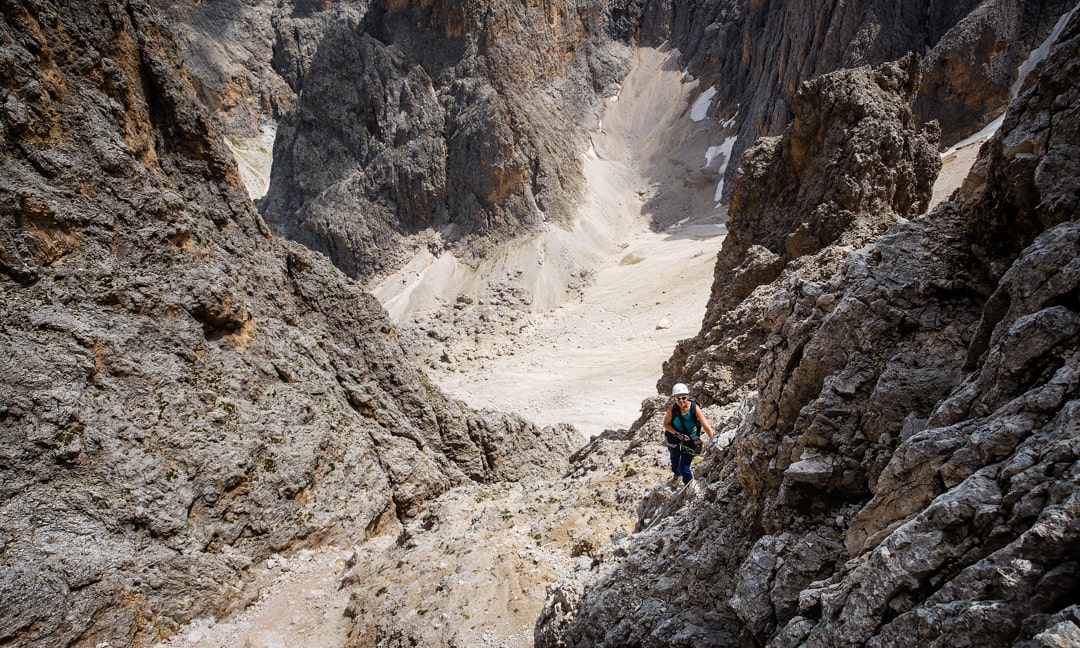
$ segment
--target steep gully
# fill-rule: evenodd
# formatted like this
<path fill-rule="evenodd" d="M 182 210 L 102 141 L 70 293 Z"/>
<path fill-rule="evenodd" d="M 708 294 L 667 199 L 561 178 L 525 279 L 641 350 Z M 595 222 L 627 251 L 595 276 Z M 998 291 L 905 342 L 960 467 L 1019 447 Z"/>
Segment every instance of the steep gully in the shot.
<path fill-rule="evenodd" d="M 248 579 L 259 575 L 304 574 L 322 558 L 297 551 L 300 539 L 318 546 L 332 540 L 318 531 L 340 525 L 350 544 L 361 533 L 383 536 L 343 558 L 347 621 L 330 611 L 353 645 L 384 637 L 424 645 L 523 643 L 537 604 L 532 587 L 602 557 L 644 490 L 654 503 L 669 501 L 655 442 L 655 417 L 596 438 L 568 463 L 575 442 L 564 427 L 552 441 L 519 418 L 471 414 L 436 390 L 406 359 L 382 308 L 315 254 L 271 237 L 239 191 L 234 168 L 218 141 L 212 141 L 175 57 L 157 36 L 143 4 L 81 3 L 81 11 L 61 11 L 47 1 L 9 7 L 0 26 L 20 46 L 7 50 L 5 88 L 17 98 L 6 104 L 4 194 L 21 200 L 4 204 L 4 336 L 14 352 L 3 386 L 5 470 L 3 584 L 16 593 L 3 608 L 6 637 L 49 645 L 141 645 L 165 637 L 190 618 L 224 614 L 259 597 Z M 644 204 L 655 207 L 684 193 L 667 185 Z M 690 121 L 707 110 L 707 91 L 688 101 Z M 713 186 L 696 155 L 686 174 Z M 296 633 L 337 632 L 329 623 L 306 629 L 295 616 Z M 99 56 L 108 78 L 81 76 Z M 272 634 L 229 643 L 286 643 Z M 327 591 L 317 579 L 302 594 L 316 598 Z M 725 246 L 741 235 L 737 210 Z M 335 645 L 335 640 L 289 640 L 293 644 Z M 1056 129 L 1067 146 L 1076 129 Z M 472 479 L 474 486 L 429 498 Z M 756 627 L 760 612 L 741 605 Z M 287 562 L 269 554 L 290 548 Z M 645 263 L 624 255 L 628 268 Z M 29 51 L 64 53 L 36 58 Z"/>
<path fill-rule="evenodd" d="M 421 320 L 437 312 L 441 300 L 489 277 L 523 275 L 532 310 L 514 338 L 492 335 L 448 341 L 454 365 L 430 361 L 429 372 L 443 390 L 477 407 L 493 406 L 481 394 L 499 392 L 499 409 L 518 412 L 539 423 L 570 421 L 587 437 L 624 425 L 635 417 L 642 399 L 653 393 L 657 367 L 668 357 L 676 341 L 696 334 L 711 281 L 713 259 L 723 241 L 725 209 L 719 202 L 733 142 L 734 122 L 717 123 L 710 111 L 715 89 L 703 87 L 686 70 L 679 52 L 667 48 L 638 50 L 635 65 L 616 95 L 608 98 L 604 117 L 591 137 L 592 146 L 581 155 L 588 189 L 570 229 L 546 224 L 539 235 L 518 248 L 470 266 L 447 251 L 435 256 L 423 246 L 406 266 L 369 286 L 399 327 L 424 328 Z M 253 199 L 263 195 L 272 157 L 265 138 L 274 134 L 269 126 L 255 138 L 228 139 Z M 588 277 L 566 276 L 567 267 L 584 264 L 595 268 Z M 566 300 L 567 284 L 575 281 L 583 286 L 573 299 Z M 649 219 L 674 224 L 660 232 L 649 231 Z M 557 262 L 569 258 L 574 264 Z"/>
<path fill-rule="evenodd" d="M 572 232 L 552 226 L 526 250 L 473 270 L 445 255 L 437 259 L 422 253 L 402 271 L 384 280 L 374 291 L 398 322 L 428 305 L 425 296 L 474 279 L 477 273 L 505 271 L 496 264 L 527 260 L 541 272 L 534 282 L 539 300 L 546 287 L 559 280 L 557 264 L 538 262 L 568 254 L 595 259 L 596 276 L 576 300 L 533 314 L 519 337 L 484 340 L 474 363 L 459 362 L 457 372 L 431 372 L 443 390 L 476 406 L 518 412 L 535 421 L 571 421 L 588 437 L 630 423 L 643 400 L 653 393 L 658 368 L 677 340 L 695 334 L 708 296 L 715 255 L 723 239 L 724 209 L 713 200 L 727 160 L 709 146 L 716 139 L 704 120 L 709 94 L 681 70 L 678 51 L 642 49 L 618 95 L 610 98 L 583 162 L 590 187 Z M 344 645 L 350 625 L 342 615 L 351 606 L 367 608 L 369 620 L 358 617 L 353 625 L 379 636 L 401 633 L 424 636 L 424 645 L 442 645 L 451 639 L 473 645 L 528 645 L 548 585 L 573 568 L 579 557 L 632 528 L 637 500 L 663 478 L 660 447 L 650 447 L 633 463 L 613 459 L 592 475 L 582 471 L 558 482 L 492 489 L 456 488 L 429 507 L 438 521 L 436 531 L 404 545 L 391 536 L 378 537 L 356 548 L 332 547 L 266 563 L 259 578 L 262 599 L 243 612 L 228 620 L 199 619 L 175 634 L 168 646 L 295 645 Z M 675 225 L 657 234 L 648 228 L 649 212 L 658 205 L 682 214 Z M 701 169 L 709 180 L 688 191 L 680 179 L 689 169 Z M 420 618 L 395 620 L 394 610 L 427 610 L 435 625 Z M 446 578 L 447 562 L 461 588 L 436 587 Z M 511 593 L 493 586 L 508 579 L 518 584 Z M 337 589 L 337 582 L 345 572 L 355 588 Z M 384 589 L 374 585 L 389 572 L 394 580 Z M 497 402 L 484 401 L 483 393 L 498 393 Z M 500 579 L 491 578 L 491 565 L 499 565 Z M 468 545 L 468 550 L 453 552 L 454 545 Z M 519 512 L 531 522 L 520 525 Z M 609 483 L 598 491 L 597 480 Z"/>
<path fill-rule="evenodd" d="M 374 290 L 397 324 L 407 326 L 420 310 L 437 307 L 436 295 L 450 294 L 484 274 L 491 276 L 513 272 L 530 274 L 532 310 L 514 338 L 494 336 L 456 341 L 455 366 L 431 363 L 432 375 L 443 390 L 474 405 L 516 411 L 537 422 L 571 421 L 587 438 L 633 421 L 643 399 L 653 394 L 657 369 L 678 340 L 695 334 L 708 296 L 713 261 L 723 239 L 725 210 L 712 199 L 727 160 L 709 149 L 719 135 L 713 121 L 705 121 L 709 92 L 682 72 L 678 51 L 643 49 L 637 52 L 635 66 L 616 95 L 607 100 L 605 113 L 582 160 L 588 188 L 571 230 L 546 223 L 540 236 L 515 251 L 472 268 L 456 262 L 448 252 L 435 259 L 425 250 L 405 269 L 381 282 Z M 566 280 L 560 259 L 590 260 L 594 270 L 576 297 L 562 302 Z M 667 212 L 661 220 L 675 223 L 661 232 L 649 232 L 649 220 L 657 209 Z M 697 174 L 705 179 L 689 187 L 686 178 Z M 488 398 L 498 393 L 497 404 Z"/>
<path fill-rule="evenodd" d="M 584 157 L 589 187 L 574 232 L 549 228 L 529 252 L 531 260 L 563 254 L 593 254 L 598 270 L 578 300 L 532 315 L 517 338 L 481 340 L 476 358 L 451 372 L 431 372 L 442 388 L 472 405 L 518 412 L 542 424 L 571 420 L 588 436 L 629 423 L 642 400 L 651 395 L 658 368 L 676 341 L 695 334 L 708 295 L 714 258 L 722 241 L 724 211 L 712 202 L 725 165 L 723 125 L 708 127 L 709 89 L 701 88 L 679 68 L 678 52 L 642 49 L 618 96 L 613 97 Z M 436 534 L 421 535 L 403 547 L 394 537 L 379 537 L 355 548 L 331 547 L 270 561 L 260 569 L 261 599 L 244 611 L 226 620 L 198 619 L 175 634 L 168 646 L 298 645 L 339 646 L 370 633 L 417 635 L 436 643 L 452 639 L 475 645 L 531 645 L 532 622 L 545 597 L 545 587 L 610 536 L 631 530 L 636 501 L 663 477 L 659 447 L 641 449 L 638 463 L 613 461 L 595 472 L 582 471 L 557 483 L 479 491 L 474 486 L 452 490 L 431 506 Z M 398 321 L 425 307 L 423 295 L 471 277 L 453 259 L 420 257 L 374 290 Z M 979 142 L 970 142 L 949 151 L 935 193 L 935 202 L 959 186 Z M 667 192 L 667 206 L 687 214 L 677 225 L 661 233 L 650 232 L 644 222 L 652 198 Z M 697 166 L 712 179 L 693 190 L 671 190 L 674 178 Z M 589 500 L 597 480 L 621 479 L 620 495 L 609 501 Z M 490 591 L 489 567 L 495 564 L 518 585 L 513 592 Z M 394 572 L 395 592 L 373 586 L 387 569 Z M 444 587 L 448 570 L 463 586 L 456 595 Z M 522 512 L 532 519 L 524 527 L 512 518 Z M 444 555 L 454 545 L 470 547 L 452 557 Z M 352 588 L 337 586 L 345 573 Z M 408 612 L 394 621 L 394 608 Z M 495 404 L 482 396 L 497 392 Z M 537 286 L 555 278 L 537 277 Z"/>

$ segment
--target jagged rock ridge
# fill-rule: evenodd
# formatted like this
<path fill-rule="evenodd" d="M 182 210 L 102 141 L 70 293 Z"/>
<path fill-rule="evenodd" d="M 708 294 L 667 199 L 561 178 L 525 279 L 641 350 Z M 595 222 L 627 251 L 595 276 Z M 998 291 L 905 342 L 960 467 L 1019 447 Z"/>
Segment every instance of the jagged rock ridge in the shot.
<path fill-rule="evenodd" d="M 182 69 L 180 56 L 147 3 L 133 2 L 30 2 L 0 6 L 0 167 L 0 345 L 3 349 L 0 396 L 0 643 L 30 646 L 149 645 L 195 616 L 218 616 L 258 595 L 248 584 L 253 563 L 270 554 L 337 537 L 355 539 L 385 531 L 417 514 L 426 500 L 459 483 L 548 476 L 564 469 L 575 435 L 570 427 L 540 429 L 513 415 L 473 411 L 439 393 L 407 360 L 380 305 L 319 255 L 272 236 L 241 189 L 237 171 Z"/>
<path fill-rule="evenodd" d="M 796 117 L 783 137 L 765 138 L 745 153 L 729 210 L 729 230 L 714 272 L 714 284 L 700 336 L 679 343 L 657 387 L 663 393 L 686 375 L 694 375 L 712 399 L 722 403 L 741 396 L 754 386 L 753 378 L 772 328 L 772 318 L 760 316 L 780 284 L 774 283 L 790 264 L 823 280 L 840 270 L 845 259 L 833 250 L 854 250 L 869 242 L 897 220 L 925 213 L 941 162 L 936 153 L 937 127 L 919 128 L 910 107 L 919 83 L 918 58 L 909 55 L 898 64 L 823 76 L 806 84 L 795 97 Z"/>
<path fill-rule="evenodd" d="M 350 0 L 327 2 L 305 0 L 253 2 L 230 0 L 203 2 L 186 0 L 177 2 L 156 1 L 151 3 L 161 14 L 181 47 L 184 64 L 201 102 L 209 108 L 218 123 L 219 131 L 236 158 L 242 179 L 253 197 L 262 197 L 268 189 L 274 139 L 278 122 L 295 108 L 309 64 L 325 31 L 338 22 L 358 19 L 367 10 L 367 0 Z"/>
<path fill-rule="evenodd" d="M 942 144 L 952 145 L 998 117 L 1011 98 L 1011 89 L 1021 62 L 1050 32 L 1057 19 L 1073 5 L 1065 0 L 1041 2 L 969 0 L 945 3 L 932 0 L 898 4 L 889 1 L 822 3 L 817 2 L 755 3 L 742 0 L 715 0 L 698 4 L 667 0 L 647 2 L 614 2 L 611 10 L 620 36 L 648 44 L 669 41 L 686 55 L 688 69 L 715 89 L 711 111 L 719 122 L 735 117 L 734 161 L 761 136 L 779 134 L 791 119 L 794 95 L 802 83 L 834 70 L 894 61 L 911 52 L 925 56 L 922 80 L 914 106 L 917 121 L 922 123 L 937 119 L 942 127 Z M 728 165 L 729 187 L 738 165 Z"/>
<path fill-rule="evenodd" d="M 566 223 L 583 180 L 578 157 L 587 147 L 586 133 L 598 124 L 601 97 L 626 73 L 626 60 L 612 41 L 657 46 L 665 42 L 683 52 L 686 68 L 713 92 L 701 132 L 718 146 L 732 137 L 724 186 L 730 187 L 741 155 L 760 135 L 778 135 L 791 118 L 795 93 L 801 83 L 833 70 L 896 60 L 911 52 L 927 55 L 914 105 L 916 122 L 940 121 L 944 145 L 955 143 L 998 116 L 1008 101 L 1019 64 L 1067 8 L 1066 0 L 942 3 L 928 0 L 899 7 L 890 2 L 844 3 L 826 7 L 810 2 L 760 6 L 740 0 L 715 0 L 704 3 L 663 2 L 511 3 L 375 3 L 360 19 L 331 26 L 308 64 L 300 104 L 285 118 L 276 148 L 272 187 L 259 208 L 275 231 L 325 253 L 353 276 L 384 276 L 401 267 L 418 244 L 473 260 L 494 253 L 522 236 L 534 235 L 545 220 Z M 659 215 L 654 224 L 665 227 L 671 220 Z"/>
<path fill-rule="evenodd" d="M 1077 342 L 1080 331 L 1077 157 L 1073 154 L 1080 129 L 1080 95 L 1073 80 L 1080 57 L 1080 19 L 1074 15 L 1047 59 L 1030 80 L 959 192 L 928 215 L 898 222 L 867 246 L 836 244 L 784 264 L 781 273 L 729 307 L 758 309 L 767 334 L 757 355 L 756 389 L 742 401 L 747 413 L 730 430 L 732 444 L 714 451 L 700 469 L 701 480 L 665 508 L 644 507 L 640 532 L 617 543 L 589 580 L 570 579 L 554 590 L 537 627 L 537 646 L 630 645 L 769 646 L 902 645 L 914 644 L 1051 646 L 1075 644 L 1080 636 L 1080 567 L 1074 549 L 1080 536 L 1080 479 Z M 717 375 L 733 374 L 722 357 L 682 377 L 708 396 L 717 393 Z M 704 330 L 720 347 L 740 345 L 736 332 Z M 651 433 L 659 414 L 648 412 L 636 426 L 639 434 Z M 740 168 L 741 178 L 756 179 L 753 155 Z M 758 152 L 784 150 L 769 142 Z"/>
<path fill-rule="evenodd" d="M 275 231 L 327 254 L 340 268 L 355 276 L 373 276 L 397 269 L 407 257 L 406 236 L 430 229 L 463 257 L 483 256 L 499 244 L 534 231 L 546 218 L 565 221 L 582 183 L 579 155 L 586 147 L 583 124 L 596 122 L 599 109 L 597 93 L 610 87 L 627 69 L 598 38 L 602 30 L 602 3 L 537 3 L 438 2 L 422 5 L 376 2 L 358 23 L 343 24 L 327 32 L 311 64 L 298 107 L 282 124 L 277 144 L 271 187 L 259 208 Z"/>

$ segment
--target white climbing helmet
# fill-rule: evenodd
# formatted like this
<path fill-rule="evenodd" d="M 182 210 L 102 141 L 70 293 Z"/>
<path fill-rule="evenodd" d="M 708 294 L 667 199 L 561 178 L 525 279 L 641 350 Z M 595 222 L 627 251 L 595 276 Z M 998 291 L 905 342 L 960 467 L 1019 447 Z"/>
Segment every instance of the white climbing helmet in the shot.
<path fill-rule="evenodd" d="M 672 396 L 676 396 L 682 394 L 689 394 L 690 392 L 689 388 L 684 383 L 678 383 L 673 386 L 671 394 Z"/>

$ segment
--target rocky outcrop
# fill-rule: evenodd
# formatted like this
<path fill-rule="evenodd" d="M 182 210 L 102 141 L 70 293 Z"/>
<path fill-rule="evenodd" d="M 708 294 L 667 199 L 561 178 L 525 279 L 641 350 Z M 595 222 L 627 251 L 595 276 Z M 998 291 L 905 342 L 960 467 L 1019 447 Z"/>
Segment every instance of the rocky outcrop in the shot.
<path fill-rule="evenodd" d="M 185 59 L 203 101 L 220 116 L 253 196 L 262 196 L 268 189 L 269 140 L 279 119 L 285 119 L 276 147 L 273 187 L 260 208 L 274 231 L 324 253 L 353 277 L 383 277 L 401 267 L 419 247 L 450 251 L 468 261 L 497 253 L 507 241 L 534 235 L 544 221 L 566 222 L 583 183 L 578 156 L 587 146 L 584 134 L 596 125 L 601 107 L 595 93 L 614 85 L 628 69 L 612 40 L 657 45 L 665 42 L 681 51 L 687 68 L 712 92 L 703 137 L 715 138 L 729 160 L 718 192 L 726 202 L 740 156 L 761 134 L 779 134 L 791 118 L 795 93 L 802 83 L 832 70 L 897 60 L 909 52 L 925 53 L 922 82 L 914 104 L 916 122 L 939 121 L 943 145 L 955 143 L 1002 113 L 1021 63 L 1069 7 L 1066 0 L 992 2 L 844 3 L 824 8 L 814 3 L 754 4 L 741 0 L 534 4 L 436 3 L 345 2 L 230 2 L 158 3 L 185 45 Z M 662 215 L 654 220 L 658 226 L 672 219 Z"/>
<path fill-rule="evenodd" d="M 358 19 L 367 10 L 367 0 L 346 0 L 333 3 L 310 0 L 249 2 L 234 0 L 211 2 L 153 0 L 153 5 L 180 46 L 184 64 L 199 98 L 215 118 L 219 132 L 234 155 L 243 181 L 253 199 L 262 197 L 268 189 L 273 147 L 278 121 L 295 108 L 310 63 L 325 31 L 335 23 Z"/>
<path fill-rule="evenodd" d="M 195 616 L 216 616 L 257 596 L 249 581 L 254 561 L 304 545 L 381 533 L 419 514 L 427 500 L 460 483 L 532 478 L 564 471 L 575 435 L 569 427 L 542 430 L 513 415 L 472 411 L 444 396 L 409 364 L 380 305 L 318 255 L 272 236 L 242 190 L 235 167 L 183 70 L 180 56 L 144 1 L 52 3 L 45 0 L 0 6 L 0 291 L 0 367 L 0 643 L 31 646 L 149 645 Z"/>
<path fill-rule="evenodd" d="M 952 25 L 946 30 L 938 30 L 939 35 L 926 55 L 924 80 L 914 106 L 916 114 L 921 120 L 936 119 L 941 124 L 943 145 L 952 145 L 998 117 L 1013 97 L 1020 70 L 1029 54 L 1047 38 L 1059 17 L 1074 8 L 1075 3 L 1059 0 L 1045 2 L 979 3 L 952 22 L 945 20 L 935 24 Z M 948 15 L 957 10 L 953 4 L 932 3 L 936 10 Z"/>
<path fill-rule="evenodd" d="M 219 121 L 220 130 L 229 138 L 253 137 L 268 126 L 273 127 L 287 113 L 294 109 L 311 61 L 325 32 L 333 23 L 359 19 L 367 9 L 367 0 L 347 0 L 332 2 L 301 0 L 254 2 L 231 0 L 207 3 L 190 0 L 178 1 L 153 0 L 151 4 L 158 11 L 180 47 L 184 64 L 199 99 Z"/>
<path fill-rule="evenodd" d="M 407 257 L 406 235 L 429 230 L 441 238 L 425 242 L 438 248 L 447 245 L 463 258 L 480 258 L 508 240 L 534 231 L 546 219 L 565 221 L 581 187 L 580 153 L 586 148 L 585 128 L 596 122 L 600 105 L 595 93 L 615 83 L 627 67 L 600 39 L 603 15 L 601 3 L 437 2 L 419 5 L 379 1 L 357 22 L 340 25 L 328 33 L 311 63 L 298 108 L 281 124 L 270 191 L 259 206 L 274 231 L 323 252 L 351 276 L 374 276 L 398 268 Z M 350 82 L 342 83 L 342 71 L 347 71 Z"/>
<path fill-rule="evenodd" d="M 184 56 L 184 64 L 199 98 L 220 120 L 222 129 L 227 133 L 238 136 L 250 136 L 258 133 L 260 122 L 275 121 L 295 104 L 295 91 L 269 67 L 273 56 L 273 35 L 269 30 L 272 8 L 268 3 L 264 5 L 234 1 L 208 3 L 154 1 L 151 5 L 163 15 L 164 22 L 174 34 Z"/>
<path fill-rule="evenodd" d="M 1032 77 L 958 194 L 929 215 L 897 222 L 872 244 L 855 249 L 827 248 L 813 256 L 842 256 L 838 274 L 825 278 L 790 268 L 761 310 L 768 331 L 754 391 L 743 400 L 750 412 L 735 426 L 733 444 L 713 452 L 697 472 L 701 478 L 666 510 L 644 512 L 655 517 L 643 530 L 619 542 L 585 586 L 574 578 L 552 592 L 537 627 L 537 646 L 589 645 L 800 646 L 921 644 L 1050 646 L 1074 644 L 1080 630 L 1075 594 L 1080 574 L 1074 549 L 1080 531 L 1077 391 L 1080 290 L 1077 165 L 1080 94 L 1072 80 L 1080 53 L 1080 19 L 1073 18 L 1046 62 Z"/>
<path fill-rule="evenodd" d="M 754 378 L 774 328 L 769 303 L 784 286 L 780 276 L 797 271 L 802 277 L 824 282 L 843 267 L 844 251 L 861 248 L 898 220 L 925 213 L 941 162 L 936 154 L 937 130 L 919 128 L 910 107 L 919 83 L 918 60 L 911 55 L 898 63 L 828 74 L 806 84 L 795 97 L 795 120 L 782 137 L 763 139 L 745 154 L 729 210 L 728 233 L 714 273 L 714 283 L 701 335 L 681 342 L 668 362 L 657 388 L 665 394 L 675 382 L 696 382 L 716 402 L 729 402 L 755 388 Z"/>
<path fill-rule="evenodd" d="M 352 592 L 346 614 L 351 620 L 348 646 L 531 646 L 534 621 L 544 604 L 546 587 L 564 573 L 579 570 L 587 572 L 611 538 L 622 536 L 632 527 L 635 508 L 641 494 L 660 481 L 667 470 L 657 461 L 655 444 L 628 450 L 626 429 L 606 431 L 570 457 L 571 469 L 562 478 L 541 483 L 459 487 L 437 498 L 418 518 L 407 524 L 397 538 L 377 549 L 366 543 L 354 554 L 342 584 Z"/>
<path fill-rule="evenodd" d="M 1057 19 L 1073 5 L 1065 0 L 935 2 L 931 0 L 899 4 L 887 1 L 830 3 L 804 2 L 769 3 L 728 0 L 694 3 L 665 0 L 615 2 L 612 11 L 619 34 L 649 45 L 667 41 L 685 54 L 688 68 L 715 92 L 709 117 L 719 123 L 734 118 L 737 137 L 731 158 L 736 161 L 760 136 L 780 134 L 792 118 L 793 100 L 802 83 L 830 71 L 897 60 L 911 52 L 926 56 L 923 79 L 914 107 L 919 124 L 937 119 L 942 126 L 942 144 L 951 145 L 978 130 L 1002 112 L 1012 96 L 1011 87 L 1028 52 L 1045 40 Z M 737 165 L 728 166 L 729 187 Z"/>

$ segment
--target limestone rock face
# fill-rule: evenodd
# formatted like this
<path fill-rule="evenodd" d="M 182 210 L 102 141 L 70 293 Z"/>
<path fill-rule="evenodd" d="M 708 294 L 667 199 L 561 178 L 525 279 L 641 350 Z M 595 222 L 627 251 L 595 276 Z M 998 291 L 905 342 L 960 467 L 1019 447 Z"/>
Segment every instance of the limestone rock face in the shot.
<path fill-rule="evenodd" d="M 668 41 L 686 55 L 688 69 L 716 91 L 710 112 L 718 122 L 735 118 L 738 139 L 733 148 L 735 161 L 762 135 L 779 135 L 792 118 L 794 96 L 804 82 L 835 70 L 898 60 L 910 52 L 927 57 L 915 106 L 918 123 L 937 119 L 942 126 L 942 144 L 951 145 L 973 133 L 1000 114 L 1011 98 L 1010 89 L 1027 54 L 1047 37 L 1058 18 L 1073 6 L 1065 0 L 1025 1 L 971 0 L 945 3 L 928 0 L 900 3 L 888 1 L 822 3 L 804 0 L 781 3 L 765 3 L 742 0 L 713 0 L 706 2 L 620 0 L 611 7 L 618 33 L 652 44 Z M 728 168 L 729 187 L 737 165 Z"/>
<path fill-rule="evenodd" d="M 216 119 L 219 133 L 234 154 L 243 181 L 252 197 L 262 197 L 268 189 L 274 142 L 278 121 L 295 108 L 311 60 L 329 26 L 342 21 L 355 20 L 366 11 L 367 0 L 348 0 L 333 2 L 300 0 L 280 2 L 276 1 L 226 0 L 211 2 L 154 0 L 153 5 L 180 46 L 184 65 L 200 100 Z"/>
<path fill-rule="evenodd" d="M 247 0 L 225 0 L 213 2 L 154 0 L 151 4 L 158 11 L 180 47 L 184 64 L 200 100 L 219 119 L 221 128 L 227 136 L 250 137 L 294 109 L 311 61 L 325 31 L 335 22 L 355 20 L 367 10 L 367 0 L 347 0 L 335 2 L 292 0 L 285 2 L 263 2 Z"/>
<path fill-rule="evenodd" d="M 595 92 L 613 84 L 628 68 L 598 39 L 603 23 L 602 3 L 438 2 L 421 4 L 378 2 L 357 22 L 340 24 L 327 33 L 311 63 L 297 109 L 281 124 L 270 191 L 259 206 L 274 231 L 323 252 L 350 275 L 369 276 L 396 269 L 405 258 L 404 235 L 431 229 L 465 259 L 482 255 L 504 241 L 534 230 L 545 219 L 566 220 L 571 202 L 581 193 L 580 154 L 585 148 L 585 127 L 597 121 L 599 102 Z"/>
<path fill-rule="evenodd" d="M 1031 50 L 1039 46 L 1049 34 L 1057 19 L 1076 5 L 1067 1 L 1052 0 L 1045 2 L 973 2 L 968 12 L 956 15 L 955 22 L 946 19 L 941 26 L 951 25 L 934 43 L 925 56 L 923 83 L 914 106 L 916 114 L 921 120 L 936 119 L 941 123 L 943 144 L 951 145 L 962 139 L 977 126 L 988 124 L 1001 114 L 1012 97 L 1019 70 Z M 934 2 L 935 9 L 947 15 L 957 10 L 953 3 L 943 6 Z"/>
<path fill-rule="evenodd" d="M 168 26 L 174 33 L 184 55 L 184 62 L 200 100 L 218 116 L 227 131 L 250 135 L 257 132 L 261 119 L 272 119 L 290 109 L 295 104 L 295 93 L 280 76 L 271 71 L 269 64 L 273 57 L 273 34 L 268 30 L 272 6 L 234 1 L 208 3 L 155 1 L 151 4 L 166 17 Z"/>
<path fill-rule="evenodd" d="M 270 554 L 332 537 L 361 538 L 418 515 L 427 500 L 462 482 L 532 478 L 563 471 L 576 436 L 569 427 L 542 430 L 512 415 L 472 411 L 443 395 L 409 364 L 380 305 L 320 256 L 292 243 L 274 239 L 241 189 L 237 171 L 183 70 L 179 53 L 145 2 L 41 2 L 4 4 L 0 19 L 0 292 L 0 600 L 0 643 L 31 646 L 148 645 L 195 616 L 218 616 L 258 595 L 249 584 L 252 563 Z"/>
<path fill-rule="evenodd" d="M 1080 18 L 1074 16 L 1047 60 L 1027 82 L 998 135 L 986 145 L 963 190 L 930 214 L 898 222 L 870 243 L 856 248 L 835 244 L 786 267 L 758 310 L 767 328 L 753 391 L 743 401 L 749 413 L 735 425 L 732 444 L 710 452 L 692 487 L 619 546 L 622 553 L 593 571 L 590 579 L 569 578 L 552 592 L 537 627 L 536 645 L 834 646 L 839 645 L 1069 645 L 1080 629 L 1075 593 L 1080 573 L 1075 550 L 1080 530 L 1080 460 L 1075 443 L 1080 417 L 1077 407 L 1080 228 L 1077 224 L 1080 93 L 1073 81 L 1080 55 Z M 836 274 L 822 277 L 808 260 L 836 257 Z M 702 373 L 735 372 L 703 363 Z M 712 391 L 704 379 L 697 393 Z"/>
<path fill-rule="evenodd" d="M 384 276 L 400 268 L 419 246 L 451 251 L 467 261 L 504 251 L 504 243 L 535 233 L 544 220 L 566 221 L 583 182 L 578 156 L 587 148 L 585 133 L 597 125 L 601 107 L 596 93 L 616 83 L 627 70 L 626 59 L 612 41 L 670 45 L 682 51 L 687 70 L 712 89 L 706 132 L 734 138 L 729 156 L 735 163 L 760 135 L 779 135 L 792 117 L 800 84 L 834 70 L 897 60 L 911 52 L 926 55 L 914 104 L 915 122 L 939 121 L 942 145 L 954 144 L 994 118 L 1007 105 L 1020 64 L 1070 6 L 1067 0 L 932 2 L 843 2 L 827 7 L 806 0 L 777 7 L 738 0 L 693 3 L 671 0 L 569 3 L 331 2 L 157 2 L 185 46 L 185 61 L 202 99 L 222 120 L 253 195 L 262 196 L 271 182 L 266 166 L 271 155 L 267 139 L 281 120 L 272 185 L 260 208 L 273 231 L 326 254 L 348 274 L 360 277 Z M 732 187 L 737 163 L 726 164 L 725 186 Z"/>
<path fill-rule="evenodd" d="M 918 129 L 909 107 L 919 83 L 917 59 L 909 56 L 898 63 L 831 73 L 805 84 L 795 98 L 795 120 L 782 137 L 764 139 L 745 153 L 731 201 L 727 236 L 715 270 L 713 291 L 703 324 L 704 335 L 681 342 L 666 366 L 658 387 L 662 393 L 691 374 L 721 403 L 742 395 L 750 389 L 768 337 L 776 332 L 769 302 L 781 284 L 777 281 L 788 267 L 822 282 L 839 271 L 843 256 L 832 251 L 857 249 L 882 233 L 893 222 L 925 212 L 941 162 L 936 154 L 937 132 L 932 128 Z"/>

